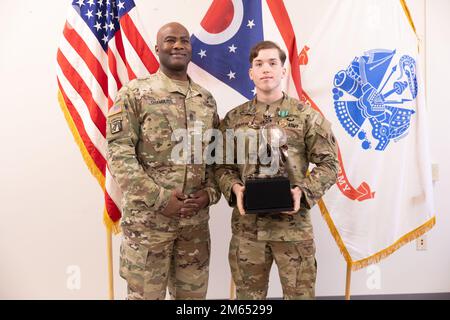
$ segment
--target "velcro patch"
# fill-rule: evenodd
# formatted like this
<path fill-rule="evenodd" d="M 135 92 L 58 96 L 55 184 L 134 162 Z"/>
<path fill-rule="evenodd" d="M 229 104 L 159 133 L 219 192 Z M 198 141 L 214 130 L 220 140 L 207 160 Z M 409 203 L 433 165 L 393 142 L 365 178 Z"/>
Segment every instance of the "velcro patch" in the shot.
<path fill-rule="evenodd" d="M 111 133 L 114 134 L 121 132 L 123 128 L 122 123 L 122 118 L 118 118 L 111 121 L 110 125 Z"/>
<path fill-rule="evenodd" d="M 216 106 L 216 102 L 214 98 L 211 96 L 210 95 L 207 99 L 207 103 L 206 104 L 207 106 L 212 108 Z"/>
<path fill-rule="evenodd" d="M 115 105 L 111 107 L 108 112 L 108 116 L 111 116 L 122 112 L 122 110 L 121 105 Z"/>

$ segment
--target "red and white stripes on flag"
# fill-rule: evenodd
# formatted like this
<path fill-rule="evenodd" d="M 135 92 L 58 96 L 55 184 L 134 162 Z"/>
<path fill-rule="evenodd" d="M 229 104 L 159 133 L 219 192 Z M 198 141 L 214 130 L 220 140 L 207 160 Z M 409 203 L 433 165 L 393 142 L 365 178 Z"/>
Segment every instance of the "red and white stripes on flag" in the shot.
<path fill-rule="evenodd" d="M 57 55 L 58 98 L 66 119 L 86 163 L 104 191 L 105 197 L 105 208 L 104 219 L 106 226 L 116 231 L 121 215 L 120 209 L 121 193 L 119 188 L 112 178 L 106 163 L 106 116 L 119 89 L 129 81 L 137 77 L 144 77 L 158 69 L 158 63 L 140 27 L 134 1 L 123 0 L 119 1 L 113 0 L 79 0 L 73 2 L 69 9 L 67 18 Z"/>

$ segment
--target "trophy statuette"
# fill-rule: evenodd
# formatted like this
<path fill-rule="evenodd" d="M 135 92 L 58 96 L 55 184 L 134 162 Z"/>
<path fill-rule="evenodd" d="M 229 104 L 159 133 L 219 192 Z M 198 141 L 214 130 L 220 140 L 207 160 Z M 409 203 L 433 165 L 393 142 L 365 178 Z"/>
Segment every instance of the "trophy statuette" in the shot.
<path fill-rule="evenodd" d="M 260 155 L 265 152 L 270 160 L 270 166 L 260 163 L 259 158 L 255 169 L 255 173 L 248 177 L 245 182 L 244 203 L 244 208 L 247 213 L 259 213 L 264 214 L 284 212 L 293 210 L 293 201 L 291 191 L 290 181 L 285 167 L 288 160 L 288 153 L 287 138 L 285 130 L 272 122 L 264 126 L 261 132 Z M 266 150 L 261 149 L 266 147 Z"/>

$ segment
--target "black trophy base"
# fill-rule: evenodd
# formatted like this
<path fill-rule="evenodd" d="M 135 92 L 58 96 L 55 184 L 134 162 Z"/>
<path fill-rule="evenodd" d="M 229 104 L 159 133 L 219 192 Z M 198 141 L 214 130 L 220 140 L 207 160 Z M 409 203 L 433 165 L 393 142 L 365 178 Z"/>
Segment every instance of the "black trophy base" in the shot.
<path fill-rule="evenodd" d="M 247 179 L 245 184 L 244 203 L 244 208 L 247 213 L 276 213 L 284 211 L 293 211 L 293 203 L 289 178 L 280 176 L 282 177 L 260 178 L 255 178 Z"/>

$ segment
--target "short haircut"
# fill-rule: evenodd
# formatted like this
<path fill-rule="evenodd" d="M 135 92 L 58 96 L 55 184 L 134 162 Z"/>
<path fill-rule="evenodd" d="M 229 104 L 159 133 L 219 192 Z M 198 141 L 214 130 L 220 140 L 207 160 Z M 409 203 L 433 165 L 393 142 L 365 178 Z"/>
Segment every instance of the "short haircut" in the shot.
<path fill-rule="evenodd" d="M 279 57 L 283 65 L 285 65 L 284 64 L 286 60 L 286 54 L 275 42 L 269 41 L 262 41 L 260 42 L 259 42 L 251 48 L 249 57 L 249 61 L 252 66 L 252 64 L 253 60 L 258 56 L 260 50 L 267 49 L 277 49 L 279 53 Z"/>

